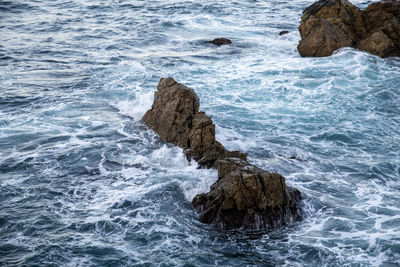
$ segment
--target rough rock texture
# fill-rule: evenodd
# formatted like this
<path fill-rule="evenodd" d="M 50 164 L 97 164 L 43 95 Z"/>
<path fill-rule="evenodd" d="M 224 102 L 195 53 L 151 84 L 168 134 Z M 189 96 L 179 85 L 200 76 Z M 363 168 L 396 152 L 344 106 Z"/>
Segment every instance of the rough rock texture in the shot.
<path fill-rule="evenodd" d="M 232 43 L 231 40 L 230 40 L 226 38 L 217 38 L 211 41 L 209 41 L 209 43 L 219 46 L 224 45 L 228 45 Z"/>
<path fill-rule="evenodd" d="M 272 229 L 301 219 L 298 208 L 298 204 L 301 199 L 301 193 L 296 189 L 287 187 L 285 183 L 285 178 L 276 173 L 270 173 L 248 163 L 247 161 L 235 158 L 223 158 L 217 160 L 216 165 L 218 172 L 219 180 L 212 186 L 209 193 L 197 195 L 192 202 L 194 206 L 200 214 L 200 221 L 207 223 L 212 223 L 222 228 L 238 228 L 242 227 L 246 229 Z"/>
<path fill-rule="evenodd" d="M 316 2 L 304 10 L 299 28 L 301 40 L 298 46 L 299 53 L 303 56 L 319 57 L 331 55 L 334 51 L 342 47 L 354 47 L 382 57 L 395 56 L 400 56 L 400 1 L 396 0 L 387 0 L 371 4 L 363 11 L 356 7 L 346 0 L 321 0 Z"/>
<path fill-rule="evenodd" d="M 227 151 L 219 142 L 215 140 L 215 126 L 210 118 L 203 112 L 199 112 L 199 99 L 195 92 L 191 89 L 177 82 L 171 78 L 163 78 L 159 82 L 152 107 L 143 117 L 142 120 L 146 125 L 160 135 L 161 139 L 183 148 L 185 153 L 189 159 L 193 158 L 201 165 L 207 167 L 213 167 L 216 160 L 222 155 L 232 155 L 246 160 L 247 155 L 236 151 Z"/>
<path fill-rule="evenodd" d="M 247 162 L 247 155 L 238 151 L 227 151 L 215 138 L 215 126 L 210 118 L 203 112 L 199 112 L 199 99 L 194 91 L 170 78 L 160 79 L 152 108 L 141 118 L 145 124 L 159 134 L 164 141 L 170 142 L 181 147 L 189 159 L 194 158 L 201 166 L 218 169 L 218 180 L 211 188 L 209 193 L 197 195 L 193 200 L 194 207 L 200 214 L 200 221 L 207 223 L 212 223 L 222 228 L 269 229 L 278 227 L 301 219 L 300 211 L 298 206 L 302 196 L 298 190 L 286 186 L 285 180 L 281 175 L 265 171 Z"/>

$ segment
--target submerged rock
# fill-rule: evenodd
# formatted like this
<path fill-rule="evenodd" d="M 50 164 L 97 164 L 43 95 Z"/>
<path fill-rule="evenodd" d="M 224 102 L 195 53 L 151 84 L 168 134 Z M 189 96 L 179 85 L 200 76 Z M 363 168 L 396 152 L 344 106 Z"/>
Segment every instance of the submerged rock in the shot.
<path fill-rule="evenodd" d="M 211 41 L 209 41 L 209 43 L 219 46 L 224 45 L 228 45 L 232 43 L 231 40 L 230 40 L 226 38 L 217 38 Z"/>
<path fill-rule="evenodd" d="M 199 99 L 194 91 L 170 78 L 163 78 L 159 82 L 152 107 L 143 117 L 142 121 L 150 128 L 157 132 L 164 141 L 172 143 L 182 148 L 189 159 L 195 159 L 201 166 L 218 169 L 218 181 L 211 186 L 210 193 L 196 195 L 192 202 L 195 208 L 199 213 L 201 222 L 214 224 L 221 228 L 269 229 L 278 227 L 301 219 L 299 204 L 302 194 L 296 189 L 286 186 L 284 177 L 276 173 L 269 173 L 247 162 L 247 155 L 238 151 L 228 151 L 215 138 L 215 126 L 210 118 L 203 112 L 199 112 Z"/>
<path fill-rule="evenodd" d="M 301 39 L 298 46 L 298 50 L 301 56 L 321 57 L 330 55 L 336 50 L 342 47 L 354 47 L 382 57 L 395 56 L 400 56 L 400 1 L 394 0 L 387 0 L 371 4 L 363 11 L 358 8 L 346 0 L 321 0 L 304 9 L 299 28 Z"/>
<path fill-rule="evenodd" d="M 286 30 L 282 30 L 284 31 L 280 31 L 279 33 L 280 37 L 282 35 L 288 34 L 290 32 Z"/>

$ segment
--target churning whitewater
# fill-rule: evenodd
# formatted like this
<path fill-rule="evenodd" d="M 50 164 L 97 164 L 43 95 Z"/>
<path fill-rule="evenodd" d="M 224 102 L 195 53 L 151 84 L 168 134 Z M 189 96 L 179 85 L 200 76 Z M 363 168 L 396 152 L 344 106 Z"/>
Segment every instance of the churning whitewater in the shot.
<path fill-rule="evenodd" d="M 301 13 L 312 1 L 161 1 L 44 1 L 18 1 L 0 1 L 0 265 L 9 266 L 268 266 L 284 265 L 289 266 L 398 266 L 400 257 L 400 58 L 382 58 L 350 48 L 343 48 L 327 58 L 302 58 L 296 48 L 300 38 L 298 31 Z M 200 108 L 216 123 L 216 138 L 228 149 L 246 152 L 251 163 L 270 172 L 277 172 L 286 177 L 286 183 L 299 189 L 303 195 L 304 221 L 270 232 L 229 232 L 201 223 L 190 201 L 199 193 L 206 192 L 217 179 L 216 170 L 198 169 L 196 161 L 188 162 L 181 149 L 163 141 L 139 120 L 150 107 L 159 78 L 169 76 L 195 90 L 200 100 Z M 228 37 L 233 44 L 218 47 L 206 42 L 217 37 Z M 372 2 L 355 0 L 355 5 L 363 9 Z M 290 32 L 280 36 L 282 29 Z"/>

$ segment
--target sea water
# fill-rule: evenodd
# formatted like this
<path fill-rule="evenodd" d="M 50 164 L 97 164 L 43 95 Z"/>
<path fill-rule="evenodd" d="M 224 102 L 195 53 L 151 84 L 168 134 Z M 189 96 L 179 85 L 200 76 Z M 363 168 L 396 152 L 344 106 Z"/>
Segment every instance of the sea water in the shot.
<path fill-rule="evenodd" d="M 304 0 L 276 1 L 239 0 L 235 1 L 160 1 L 40 0 L 30 1 L 0 1 L 0 266 L 351 266 L 400 266 L 400 58 L 385 59 L 349 48 L 340 49 L 333 56 L 321 58 L 301 58 L 296 48 L 300 38 L 298 31 L 302 10 L 313 2 Z M 190 201 L 196 194 L 207 191 L 217 178 L 216 170 L 197 169 L 196 162 L 188 162 L 179 148 L 164 142 L 139 120 L 150 107 L 159 78 L 169 76 L 195 90 L 200 97 L 200 109 L 208 114 L 216 124 L 217 138 L 226 148 L 246 152 L 251 162 L 266 170 L 279 172 L 286 177 L 287 184 L 298 188 L 303 194 L 304 221 L 269 232 L 246 233 L 242 231 L 228 232 L 200 223 Z M 233 45 L 217 47 L 205 42 L 217 37 L 230 37 Z M 371 1 L 356 1 L 356 5 L 364 9 Z M 289 34 L 278 36 L 281 30 L 288 30 Z"/>

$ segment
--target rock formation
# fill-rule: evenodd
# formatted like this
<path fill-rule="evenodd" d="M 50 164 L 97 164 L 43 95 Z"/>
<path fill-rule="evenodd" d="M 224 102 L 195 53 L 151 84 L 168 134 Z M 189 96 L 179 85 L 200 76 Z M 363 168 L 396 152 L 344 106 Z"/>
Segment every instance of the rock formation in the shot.
<path fill-rule="evenodd" d="M 286 30 L 282 30 L 284 31 L 280 31 L 279 33 L 280 37 L 282 35 L 288 34 L 290 32 Z"/>
<path fill-rule="evenodd" d="M 383 57 L 396 56 L 400 56 L 400 1 L 396 0 L 386 0 L 371 4 L 363 11 L 356 7 L 346 0 L 321 0 L 316 2 L 304 10 L 299 28 L 301 39 L 298 46 L 298 50 L 301 56 L 321 57 L 330 55 L 336 50 L 342 47 L 353 47 Z"/>
<path fill-rule="evenodd" d="M 199 112 L 199 99 L 194 91 L 170 78 L 163 78 L 159 82 L 152 107 L 143 117 L 142 121 L 150 128 L 160 135 L 161 139 L 183 148 L 188 158 L 196 160 L 200 166 L 218 169 L 218 181 L 211 188 L 210 192 L 197 195 L 192 202 L 195 208 L 199 213 L 201 222 L 214 224 L 221 228 L 269 229 L 278 227 L 301 219 L 300 211 L 298 206 L 302 196 L 298 190 L 286 186 L 284 177 L 276 173 L 269 173 L 247 162 L 247 155 L 238 151 L 227 151 L 222 144 L 215 140 L 215 126 L 210 118 L 203 112 Z"/>
<path fill-rule="evenodd" d="M 217 38 L 211 41 L 209 41 L 209 43 L 219 46 L 224 45 L 228 45 L 232 43 L 231 40 L 230 40 L 226 38 Z"/>

